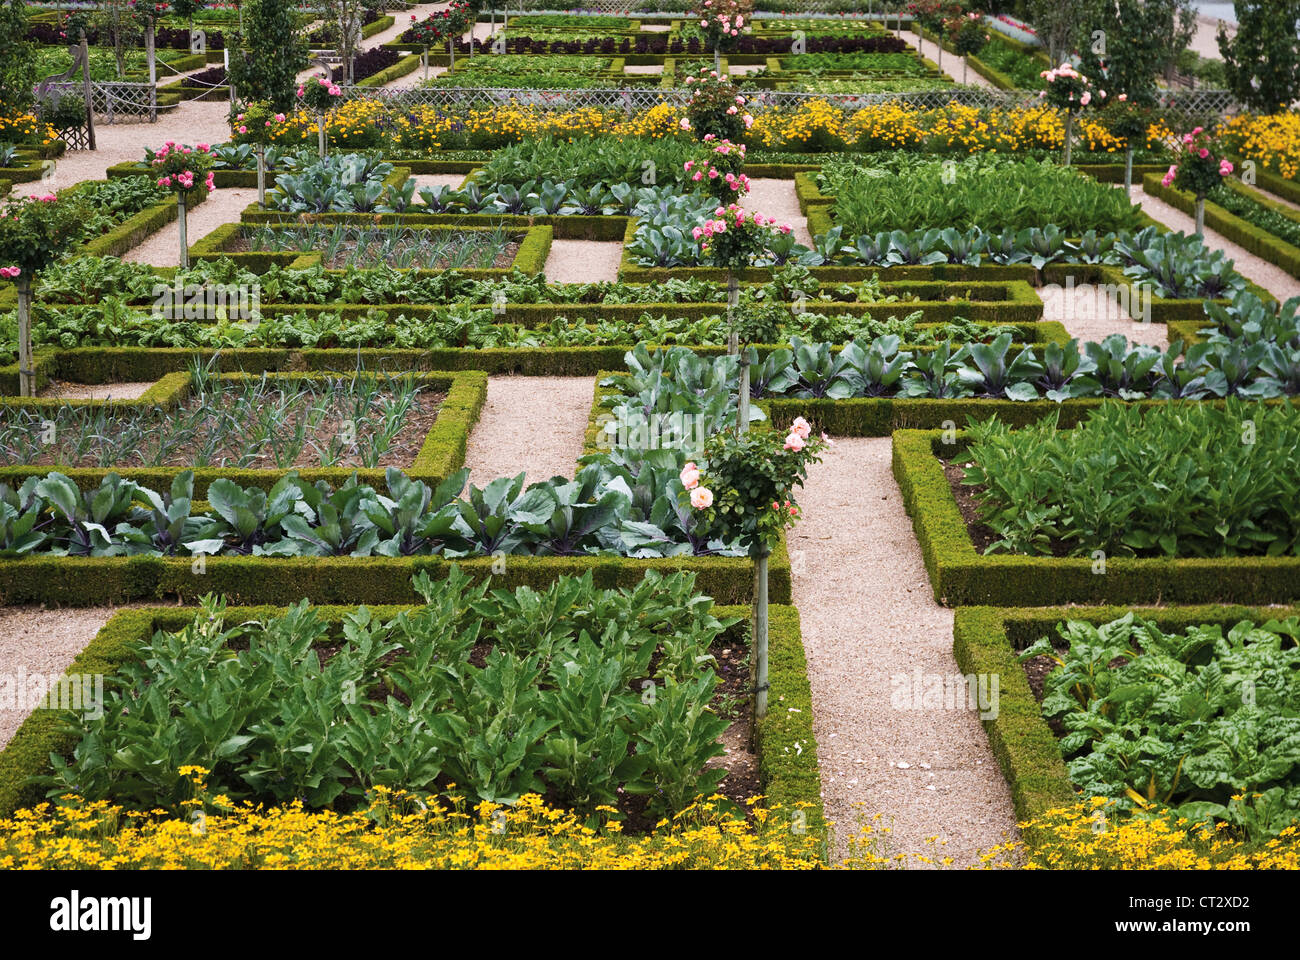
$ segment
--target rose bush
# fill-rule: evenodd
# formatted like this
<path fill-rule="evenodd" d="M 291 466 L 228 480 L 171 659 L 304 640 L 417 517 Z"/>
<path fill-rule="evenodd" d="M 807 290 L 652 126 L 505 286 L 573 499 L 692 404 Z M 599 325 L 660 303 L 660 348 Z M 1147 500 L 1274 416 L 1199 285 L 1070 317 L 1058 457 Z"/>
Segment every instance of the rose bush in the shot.
<path fill-rule="evenodd" d="M 753 116 L 744 111 L 747 101 L 728 77 L 720 76 L 715 69 L 696 75 L 687 76 L 683 82 L 690 95 L 685 115 L 680 122 L 681 129 L 694 132 L 701 141 L 709 138 L 740 142 L 753 123 Z"/>
<path fill-rule="evenodd" d="M 744 196 L 749 190 L 749 179 L 741 172 L 745 160 L 746 148 L 744 144 L 734 144 L 728 140 L 717 140 L 710 135 L 705 137 L 706 145 L 699 155 L 685 162 L 683 167 L 689 184 L 720 200 L 733 199 Z"/>

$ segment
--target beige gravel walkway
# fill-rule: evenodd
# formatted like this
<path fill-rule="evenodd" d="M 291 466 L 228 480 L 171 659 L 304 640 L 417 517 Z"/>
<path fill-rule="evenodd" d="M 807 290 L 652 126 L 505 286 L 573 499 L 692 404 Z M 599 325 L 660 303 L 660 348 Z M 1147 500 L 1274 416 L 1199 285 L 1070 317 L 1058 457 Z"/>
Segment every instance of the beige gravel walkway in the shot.
<path fill-rule="evenodd" d="M 1163 323 L 1141 323 L 1121 314 L 1113 299 L 1102 296 L 1098 285 L 1081 285 L 1072 289 L 1056 285 L 1041 288 L 1037 291 L 1044 304 L 1044 320 L 1062 322 L 1070 335 L 1079 339 L 1081 344 L 1088 341 L 1101 342 L 1105 337 L 1115 333 L 1123 334 L 1130 342 L 1154 346 L 1163 350 L 1168 348 L 1167 329 Z"/>
<path fill-rule="evenodd" d="M 229 127 L 225 121 L 230 106 L 223 100 L 215 102 L 189 102 L 168 113 L 161 114 L 157 123 L 96 124 L 97 147 L 96 151 L 70 151 L 57 160 L 52 177 L 48 180 L 14 185 L 15 193 L 22 195 L 42 194 L 67 187 L 86 180 L 103 180 L 108 167 L 125 162 L 143 160 L 145 147 L 158 148 L 168 139 L 187 144 L 226 142 L 229 138 Z"/>
<path fill-rule="evenodd" d="M 845 838 L 856 832 L 859 814 L 894 819 L 890 853 L 930 853 L 927 837 L 949 840 L 940 853 L 965 864 L 1015 831 L 1015 818 L 1008 790 L 976 713 L 963 709 L 896 709 L 895 690 L 910 690 L 915 670 L 925 677 L 951 678 L 959 672 L 952 653 L 952 611 L 935 604 L 924 566 L 890 468 L 891 440 L 887 438 L 843 438 L 813 470 L 800 499 L 804 518 L 790 535 L 795 603 L 799 609 L 808 664 L 826 814 L 836 823 L 837 856 L 844 854 Z"/>
<path fill-rule="evenodd" d="M 789 224 L 799 243 L 811 247 L 813 240 L 808 228 L 807 218 L 801 213 L 793 179 L 758 178 L 750 180 L 750 192 L 741 204 L 748 209 L 776 219 L 778 224 Z"/>
<path fill-rule="evenodd" d="M 554 240 L 543 271 L 549 283 L 587 283 L 617 280 L 623 245 L 619 242 L 575 240 Z"/>
<path fill-rule="evenodd" d="M 932 40 L 927 31 L 927 38 L 923 41 L 909 29 L 904 31 L 891 31 L 913 47 L 919 50 L 923 56 L 939 65 L 945 75 L 961 84 L 965 58 L 945 51 L 941 51 L 938 45 Z M 994 85 L 971 69 L 966 69 L 964 82 L 968 85 L 994 90 Z"/>
<path fill-rule="evenodd" d="M 48 610 L 35 606 L 0 607 L 0 678 L 16 685 L 15 690 L 20 689 L 26 678 L 36 674 L 48 679 L 60 677 L 74 659 L 114 614 L 114 607 L 95 607 Z M 11 710 L 0 704 L 0 748 L 7 744 L 30 711 L 25 706 Z"/>
<path fill-rule="evenodd" d="M 224 224 L 238 222 L 242 211 L 257 199 L 256 188 L 219 188 L 210 194 L 201 204 L 187 212 L 187 241 L 191 245 Z M 123 260 L 155 266 L 176 266 L 179 262 L 179 228 L 176 221 L 172 221 L 151 235 L 123 256 Z"/>
<path fill-rule="evenodd" d="M 465 463 L 470 469 L 470 482 L 481 487 L 496 478 L 526 472 L 528 483 L 543 481 L 555 476 L 573 477 L 594 398 L 594 378 L 491 376 L 489 380 L 487 401 L 469 439 Z"/>

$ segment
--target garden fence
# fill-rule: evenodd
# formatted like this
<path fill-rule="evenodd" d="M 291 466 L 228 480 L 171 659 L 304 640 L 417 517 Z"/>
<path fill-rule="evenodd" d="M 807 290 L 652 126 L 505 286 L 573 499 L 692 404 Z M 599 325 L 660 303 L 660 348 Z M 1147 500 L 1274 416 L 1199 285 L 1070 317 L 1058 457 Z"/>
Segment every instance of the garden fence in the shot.
<path fill-rule="evenodd" d="M 148 83 L 119 81 L 91 81 L 91 105 L 96 117 L 108 123 L 127 122 L 152 122 L 157 114 L 156 87 Z M 82 80 L 50 83 L 46 89 L 61 96 L 71 94 L 79 97 L 85 94 Z"/>

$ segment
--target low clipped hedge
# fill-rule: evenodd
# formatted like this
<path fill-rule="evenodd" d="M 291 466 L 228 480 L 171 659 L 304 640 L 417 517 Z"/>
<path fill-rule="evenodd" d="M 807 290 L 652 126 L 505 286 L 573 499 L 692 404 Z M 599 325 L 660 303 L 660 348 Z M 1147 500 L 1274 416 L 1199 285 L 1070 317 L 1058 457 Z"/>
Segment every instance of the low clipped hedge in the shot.
<path fill-rule="evenodd" d="M 477 370 L 456 373 L 424 374 L 417 378 L 425 387 L 446 391 L 446 398 L 438 410 L 438 416 L 410 467 L 403 470 L 406 475 L 435 487 L 464 465 L 469 434 L 479 416 L 487 394 L 487 374 Z M 30 476 L 45 476 L 53 469 L 58 469 L 84 490 L 94 489 L 110 471 L 153 490 L 167 490 L 176 476 L 187 469 L 193 469 L 195 498 L 203 498 L 214 479 L 226 478 L 244 487 L 272 488 L 289 470 L 224 467 L 136 467 L 66 468 L 43 466 L 0 466 L 0 481 L 17 487 Z M 172 409 L 189 397 L 191 390 L 191 375 L 187 372 L 168 373 L 137 399 L 111 401 L 8 397 L 0 398 L 2 406 L 53 411 L 63 406 L 100 406 L 123 410 L 157 408 Z M 385 468 L 318 467 L 298 469 L 298 473 L 308 484 L 323 480 L 336 488 L 355 475 L 361 483 L 386 491 Z M 319 373 L 280 373 L 276 379 L 321 378 Z M 234 378 L 261 376 L 256 373 L 233 372 L 225 375 Z"/>
<path fill-rule="evenodd" d="M 1284 270 L 1294 277 L 1300 277 L 1300 249 L 1262 228 L 1207 200 L 1205 204 L 1205 224 L 1256 256 Z M 1160 199 L 1186 214 L 1195 216 L 1195 196 L 1190 192 L 1163 186 L 1160 175 L 1152 173 L 1144 176 L 1144 191 Z"/>
<path fill-rule="evenodd" d="M 1077 790 L 1069 779 L 1057 738 L 1044 718 L 1017 654 L 1041 636 L 1052 634 L 1059 623 L 1073 619 L 1101 625 L 1126 615 L 1132 608 L 1119 606 L 1089 607 L 1005 608 L 978 606 L 957 608 L 954 617 L 954 654 L 962 673 L 999 676 L 998 715 L 982 719 L 991 747 L 1007 780 L 1018 819 L 1030 820 L 1077 800 Z M 1162 630 L 1174 632 L 1199 624 L 1221 624 L 1227 627 L 1243 619 L 1258 622 L 1300 614 L 1299 608 L 1220 606 L 1184 606 L 1136 611 L 1141 615 L 1156 622 Z M 1033 836 L 1024 837 L 1032 845 Z"/>
<path fill-rule="evenodd" d="M 174 601 L 192 604 L 208 593 L 221 593 L 235 603 L 290 604 L 305 596 L 321 603 L 411 604 L 419 601 L 409 580 L 422 570 L 434 579 L 444 578 L 450 565 L 457 564 L 477 581 L 491 577 L 498 586 L 547 585 L 559 576 L 591 574 L 600 587 L 629 587 L 640 581 L 647 570 L 695 572 L 700 590 L 723 603 L 751 603 L 754 577 L 752 563 L 747 557 L 683 557 L 638 559 L 609 555 L 546 557 L 522 556 L 472 557 L 451 561 L 438 556 L 399 558 L 283 558 L 228 556 L 204 557 L 202 564 L 190 558 L 145 557 L 35 557 L 0 560 L 0 605 L 43 603 L 71 606 L 97 606 L 134 602 Z M 783 546 L 769 560 L 769 595 L 772 603 L 790 603 L 790 563 Z"/>
<path fill-rule="evenodd" d="M 174 197 L 146 208 L 125 220 L 109 231 L 84 243 L 78 252 L 82 255 L 108 257 L 120 257 L 178 217 L 178 202 Z M 202 185 L 185 192 L 187 209 L 191 209 L 204 201 L 209 193 Z M 176 256 L 179 261 L 179 249 Z"/>
<path fill-rule="evenodd" d="M 808 830 L 819 831 L 824 827 L 816 744 L 812 727 L 811 695 L 802 643 L 798 613 L 792 606 L 770 606 L 769 652 L 771 708 L 767 716 L 754 725 L 763 794 L 772 802 L 792 807 L 795 803 L 807 803 Z M 10 816 L 15 810 L 41 802 L 43 791 L 28 780 L 49 770 L 51 753 L 68 757 L 76 745 L 76 737 L 63 729 L 56 711 L 37 710 L 30 713 L 0 755 L 0 817 Z M 180 630 L 193 619 L 194 609 L 147 608 L 118 611 L 67 667 L 67 675 L 112 675 L 129 658 L 131 644 L 147 641 L 158 630 Z M 284 614 L 283 607 L 227 607 L 227 623 L 260 620 Z M 327 606 L 315 608 L 324 621 L 337 626 L 355 606 Z M 724 605 L 715 609 L 719 618 L 747 617 L 750 608 Z M 383 606 L 371 610 L 377 620 L 393 619 L 407 607 Z"/>
<path fill-rule="evenodd" d="M 937 455 L 943 443 L 943 430 L 901 430 L 894 432 L 892 467 L 921 549 L 936 601 L 953 606 L 976 604 L 1041 606 L 1068 603 L 1275 603 L 1300 599 L 1300 557 L 1159 558 L 1106 558 L 1104 574 L 1093 573 L 1094 561 L 1088 557 L 1047 557 L 977 554 Z M 1062 405 L 1061 427 L 1072 426 L 1085 411 L 1084 401 L 1068 401 Z M 944 448 L 958 455 L 965 439 L 957 432 L 953 445 Z"/>

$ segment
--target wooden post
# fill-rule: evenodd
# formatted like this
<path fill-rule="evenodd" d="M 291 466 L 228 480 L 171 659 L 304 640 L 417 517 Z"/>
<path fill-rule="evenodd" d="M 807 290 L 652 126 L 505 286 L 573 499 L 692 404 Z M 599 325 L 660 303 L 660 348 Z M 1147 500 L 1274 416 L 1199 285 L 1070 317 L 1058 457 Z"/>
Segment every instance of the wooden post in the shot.
<path fill-rule="evenodd" d="M 186 203 L 185 190 L 180 190 L 177 195 L 177 214 L 180 251 L 180 266 L 182 270 L 188 269 L 189 263 L 187 236 Z"/>
<path fill-rule="evenodd" d="M 150 89 L 150 122 L 154 123 L 157 119 L 157 77 L 155 39 L 155 19 L 151 15 L 147 20 L 145 37 L 146 51 Z"/>
<path fill-rule="evenodd" d="M 1070 166 L 1072 158 L 1073 120 L 1073 112 L 1067 108 L 1066 114 L 1065 127 L 1064 162 L 1066 166 Z"/>
<path fill-rule="evenodd" d="M 1196 196 L 1195 213 L 1195 234 L 1199 237 L 1203 238 L 1204 234 L 1205 209 L 1206 197 L 1203 193 Z"/>
<path fill-rule="evenodd" d="M 257 161 L 257 177 L 258 199 L 259 207 L 265 208 L 265 144 L 258 144 L 256 155 Z"/>
<path fill-rule="evenodd" d="M 1126 147 L 1125 174 L 1125 186 L 1126 194 L 1131 190 L 1132 184 L 1133 155 L 1134 151 L 1131 142 Z"/>
<path fill-rule="evenodd" d="M 324 112 L 318 112 L 318 153 L 320 158 L 325 158 L 327 154 L 326 115 Z"/>
<path fill-rule="evenodd" d="M 31 289 L 31 277 L 25 271 L 17 279 L 18 303 L 18 325 L 19 379 L 20 395 L 26 397 L 35 397 L 35 374 L 33 369 L 31 337 L 30 309 Z"/>
<path fill-rule="evenodd" d="M 769 612 L 768 589 L 768 553 L 765 546 L 762 553 L 755 560 L 755 589 L 753 635 L 753 656 L 755 667 L 755 717 L 760 720 L 766 715 L 768 704 L 769 670 Z"/>
<path fill-rule="evenodd" d="M 83 94 L 85 101 L 89 149 L 93 152 L 96 148 L 96 139 L 94 121 L 93 91 L 89 68 L 88 43 L 84 28 L 80 33 L 80 55 L 83 77 Z"/>

